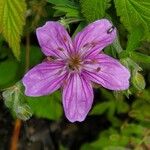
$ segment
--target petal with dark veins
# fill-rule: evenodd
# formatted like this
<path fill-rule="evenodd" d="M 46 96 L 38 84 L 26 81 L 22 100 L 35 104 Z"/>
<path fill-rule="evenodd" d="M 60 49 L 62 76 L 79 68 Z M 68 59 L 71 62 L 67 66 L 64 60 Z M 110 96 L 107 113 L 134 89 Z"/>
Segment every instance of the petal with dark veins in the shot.
<path fill-rule="evenodd" d="M 65 112 L 65 114 L 69 121 L 73 122 L 78 121 L 80 122 L 84 120 L 88 113 L 91 108 L 93 101 L 93 90 L 90 82 L 88 80 L 87 81 L 83 75 L 80 75 L 76 73 L 73 74 L 72 73 L 64 86 L 63 93 L 63 104 Z"/>
<path fill-rule="evenodd" d="M 44 62 L 36 66 L 26 73 L 22 80 L 25 87 L 25 94 L 28 96 L 41 96 L 50 94 L 55 91 L 61 87 L 63 82 L 65 79 L 67 73 L 66 72 L 63 62 L 59 61 L 55 61 L 51 62 L 47 61 L 49 62 Z"/>
<path fill-rule="evenodd" d="M 130 73 L 127 68 L 124 67 L 120 62 L 113 58 L 107 55 L 103 54 L 100 54 L 94 58 L 94 61 L 98 63 L 93 64 L 91 63 L 85 64 L 84 68 L 85 70 L 84 72 L 87 77 L 92 81 L 99 84 L 108 89 L 113 90 L 125 90 L 129 88 L 129 83 Z"/>
<path fill-rule="evenodd" d="M 46 56 L 52 56 L 58 58 L 64 59 L 64 58 L 68 57 L 68 53 L 71 53 L 73 51 L 72 42 L 72 41 L 67 31 L 66 30 L 60 23 L 52 21 L 48 21 L 44 26 L 37 28 L 36 32 L 38 40 L 43 52 Z"/>
<path fill-rule="evenodd" d="M 116 28 L 106 19 L 100 19 L 102 20 L 98 20 L 90 24 L 86 27 L 80 32 L 77 34 L 75 38 L 73 43 L 76 51 L 77 51 L 82 55 L 85 57 L 91 57 L 96 55 L 104 48 L 110 44 L 115 40 L 116 36 Z"/>

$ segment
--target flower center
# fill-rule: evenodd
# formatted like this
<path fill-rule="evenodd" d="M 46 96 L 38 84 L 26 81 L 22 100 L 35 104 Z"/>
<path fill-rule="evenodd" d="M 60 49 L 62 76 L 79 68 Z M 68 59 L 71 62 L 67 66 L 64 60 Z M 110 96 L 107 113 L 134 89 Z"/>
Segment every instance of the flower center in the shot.
<path fill-rule="evenodd" d="M 72 56 L 68 62 L 68 66 L 70 70 L 79 70 L 82 62 L 79 56 L 73 56 L 73 58 Z"/>

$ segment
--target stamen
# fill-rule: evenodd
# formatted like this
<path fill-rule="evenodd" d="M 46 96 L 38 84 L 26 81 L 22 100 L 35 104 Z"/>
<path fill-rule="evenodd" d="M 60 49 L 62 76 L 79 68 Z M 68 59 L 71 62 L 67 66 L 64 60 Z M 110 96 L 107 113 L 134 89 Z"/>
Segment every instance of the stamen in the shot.
<path fill-rule="evenodd" d="M 74 56 L 72 56 L 70 60 L 68 62 L 68 68 L 73 71 L 75 70 L 79 70 L 80 67 L 82 62 L 81 61 L 78 55 Z"/>
<path fill-rule="evenodd" d="M 107 30 L 108 35 L 109 34 L 112 33 L 115 28 L 113 25 L 112 27 Z"/>
<path fill-rule="evenodd" d="M 54 57 L 50 56 L 49 56 L 45 58 L 47 59 L 45 60 L 51 61 L 55 59 Z"/>
<path fill-rule="evenodd" d="M 75 70 L 74 66 L 73 65 L 69 63 L 68 67 L 69 67 L 70 70 Z"/>

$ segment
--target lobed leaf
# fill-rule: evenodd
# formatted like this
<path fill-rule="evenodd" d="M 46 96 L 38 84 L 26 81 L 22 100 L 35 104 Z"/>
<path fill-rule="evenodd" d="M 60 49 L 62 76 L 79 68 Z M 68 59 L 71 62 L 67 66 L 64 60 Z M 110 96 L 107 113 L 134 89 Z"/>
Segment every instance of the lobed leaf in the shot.
<path fill-rule="evenodd" d="M 69 0 L 47 0 L 48 2 L 53 4 L 56 5 L 65 5 L 71 3 Z"/>
<path fill-rule="evenodd" d="M 147 37 L 148 39 L 150 28 L 150 17 L 149 19 L 150 13 L 150 1 L 148 0 L 114 0 L 115 5 L 118 17 L 119 15 L 121 20 L 121 21 L 128 30 L 129 32 L 133 32 L 132 31 L 135 27 L 139 26 L 144 29 L 145 37 Z"/>
<path fill-rule="evenodd" d="M 17 59 L 19 59 L 20 53 L 20 45 L 21 37 L 23 30 L 23 26 L 25 23 L 25 17 L 26 5 L 24 0 L 0 0 L 0 31 L 4 37 L 7 42 L 8 42 L 10 47 L 11 47 L 13 52 Z"/>
<path fill-rule="evenodd" d="M 81 7 L 81 11 L 88 22 L 92 22 L 96 20 L 104 17 L 106 13 L 105 14 L 106 8 L 107 10 L 110 6 L 110 0 L 92 0 L 94 1 L 88 0 L 80 0 Z"/>
<path fill-rule="evenodd" d="M 80 18 L 81 18 L 80 15 L 81 17 L 79 10 L 80 9 L 76 6 L 72 5 L 56 5 L 54 8 L 59 11 L 62 12 L 64 12 L 66 15 L 66 17 Z"/>
<path fill-rule="evenodd" d="M 136 29 L 136 26 L 134 30 L 133 28 L 133 30 L 128 37 L 128 41 L 126 49 L 127 52 L 128 50 L 128 52 L 136 50 L 136 47 L 137 49 L 139 45 L 143 35 L 143 31 L 141 27 L 137 27 Z"/>

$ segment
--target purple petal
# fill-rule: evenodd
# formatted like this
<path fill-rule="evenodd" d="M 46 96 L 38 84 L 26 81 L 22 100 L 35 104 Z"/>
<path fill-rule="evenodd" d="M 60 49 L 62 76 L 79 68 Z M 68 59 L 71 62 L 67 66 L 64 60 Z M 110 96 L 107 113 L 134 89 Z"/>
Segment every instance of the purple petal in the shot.
<path fill-rule="evenodd" d="M 23 78 L 23 83 L 25 87 L 25 94 L 28 96 L 41 96 L 50 94 L 61 87 L 63 80 L 65 79 L 66 73 L 63 63 L 59 61 L 55 61 L 53 62 L 44 62 L 38 65 L 33 68 L 28 72 L 27 72 Z"/>
<path fill-rule="evenodd" d="M 129 85 L 129 82 L 130 74 L 127 68 L 126 68 L 118 61 L 111 57 L 104 54 L 100 54 L 94 58 L 94 64 L 87 63 L 85 66 L 85 73 L 90 80 L 101 85 L 106 88 L 112 90 L 123 90 L 128 89 Z"/>
<path fill-rule="evenodd" d="M 37 28 L 36 32 L 38 40 L 43 52 L 46 56 L 53 56 L 59 58 L 64 58 L 68 57 L 68 53 L 72 51 L 72 43 L 71 39 L 66 30 L 62 25 L 57 22 L 49 21 L 50 22 L 46 22 L 46 24 L 44 26 Z"/>
<path fill-rule="evenodd" d="M 91 108 L 93 101 L 93 92 L 92 88 L 91 83 L 84 78 L 84 76 L 76 74 L 71 74 L 69 78 L 64 86 L 63 93 L 63 104 L 65 112 L 65 114 L 69 121 L 73 122 L 78 121 L 83 121 L 87 115 L 89 111 Z"/>
<path fill-rule="evenodd" d="M 116 30 L 110 22 L 106 19 L 102 19 L 97 21 L 96 21 L 90 24 L 86 27 L 82 31 L 77 34 L 74 40 L 74 45 L 76 50 L 80 52 L 81 54 L 86 56 L 91 57 L 94 55 L 96 55 L 105 47 L 113 42 L 116 36 Z"/>

